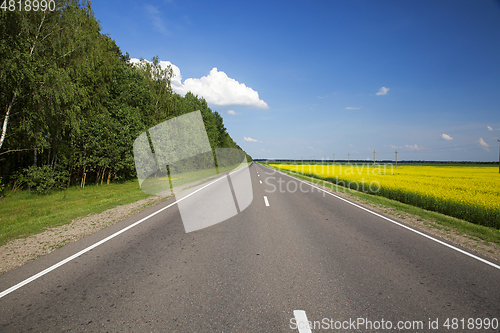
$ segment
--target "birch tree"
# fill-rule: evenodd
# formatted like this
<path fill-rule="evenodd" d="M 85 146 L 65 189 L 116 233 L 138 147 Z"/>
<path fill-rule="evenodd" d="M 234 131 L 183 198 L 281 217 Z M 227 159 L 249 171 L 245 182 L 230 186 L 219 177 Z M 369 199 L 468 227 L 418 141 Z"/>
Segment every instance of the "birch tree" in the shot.
<path fill-rule="evenodd" d="M 36 150 L 50 147 L 50 138 L 57 132 L 65 132 L 68 128 L 78 126 L 75 110 L 79 106 L 72 103 L 83 96 L 74 80 L 76 63 L 82 60 L 82 56 L 89 48 L 90 41 L 98 35 L 99 28 L 96 21 L 88 20 L 91 15 L 89 2 L 67 1 L 56 1 L 56 11 L 1 11 L 0 16 L 0 50 L 1 68 L 0 80 L 2 87 L 0 94 L 0 102 L 5 112 L 2 121 L 2 130 L 0 136 L 0 154 L 28 149 Z M 13 140 L 6 150 L 5 147 L 7 140 Z"/>

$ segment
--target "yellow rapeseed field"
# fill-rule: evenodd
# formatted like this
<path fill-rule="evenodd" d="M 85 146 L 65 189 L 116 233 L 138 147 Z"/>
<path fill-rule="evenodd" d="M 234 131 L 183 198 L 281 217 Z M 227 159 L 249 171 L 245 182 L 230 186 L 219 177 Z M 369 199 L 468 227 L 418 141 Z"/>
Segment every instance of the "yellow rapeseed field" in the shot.
<path fill-rule="evenodd" d="M 273 166 L 283 169 L 297 172 L 315 177 L 355 189 L 362 190 L 424 208 L 467 220 L 474 223 L 500 228 L 500 176 L 498 167 L 482 166 L 433 166 L 403 165 L 396 168 L 392 165 L 376 165 L 364 164 L 342 165 L 292 165 L 282 164 Z"/>

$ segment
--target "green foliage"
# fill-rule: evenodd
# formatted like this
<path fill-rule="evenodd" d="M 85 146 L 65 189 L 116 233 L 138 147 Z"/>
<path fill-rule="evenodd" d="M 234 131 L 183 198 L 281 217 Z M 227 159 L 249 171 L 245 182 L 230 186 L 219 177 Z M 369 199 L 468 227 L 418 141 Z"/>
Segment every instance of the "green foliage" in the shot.
<path fill-rule="evenodd" d="M 64 188 L 67 182 L 69 174 L 66 170 L 54 170 L 45 164 L 44 166 L 40 167 L 32 166 L 24 170 L 21 174 L 19 179 L 21 182 L 25 182 L 27 186 L 37 194 L 47 194 L 50 190 L 55 189 L 60 189 Z"/>
<path fill-rule="evenodd" d="M 0 121 L 7 120 L 7 129 L 4 142 L 0 142 L 0 175 L 4 182 L 14 188 L 30 186 L 35 193 L 44 193 L 68 184 L 78 184 L 82 187 L 89 183 L 99 184 L 108 183 L 118 179 L 132 179 L 136 177 L 134 160 L 132 152 L 134 140 L 147 129 L 164 121 L 200 109 L 211 147 L 239 148 L 227 133 L 221 116 L 209 108 L 205 100 L 190 93 L 183 97 L 173 92 L 170 82 L 173 73 L 171 68 L 161 69 L 158 57 L 154 57 L 151 63 L 143 63 L 137 66 L 128 63 L 129 54 L 123 55 L 114 41 L 108 36 L 100 34 L 100 27 L 91 9 L 90 1 L 56 0 L 57 11 L 0 12 L 0 110 L 6 110 Z"/>

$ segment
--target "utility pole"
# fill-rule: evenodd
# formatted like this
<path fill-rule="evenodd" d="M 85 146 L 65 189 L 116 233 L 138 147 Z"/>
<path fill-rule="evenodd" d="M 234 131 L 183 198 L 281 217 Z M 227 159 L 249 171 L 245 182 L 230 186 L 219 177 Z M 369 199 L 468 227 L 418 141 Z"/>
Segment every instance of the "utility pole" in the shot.
<path fill-rule="evenodd" d="M 397 169 L 397 149 L 395 152 L 395 157 L 396 167 Z"/>
<path fill-rule="evenodd" d="M 335 164 L 335 153 L 333 153 L 333 164 Z"/>
<path fill-rule="evenodd" d="M 348 165 L 350 162 L 350 154 L 348 154 Z"/>
<path fill-rule="evenodd" d="M 373 153 L 374 155 L 374 167 L 375 165 L 375 149 Z"/>

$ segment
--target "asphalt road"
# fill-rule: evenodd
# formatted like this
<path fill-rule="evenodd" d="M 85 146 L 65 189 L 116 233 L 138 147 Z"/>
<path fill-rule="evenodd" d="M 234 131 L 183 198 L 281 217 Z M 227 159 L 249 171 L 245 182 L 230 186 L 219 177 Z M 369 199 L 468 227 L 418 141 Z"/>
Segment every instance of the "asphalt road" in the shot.
<path fill-rule="evenodd" d="M 469 319 L 500 319 L 500 269 L 462 253 L 286 176 L 254 164 L 250 168 L 254 199 L 247 208 L 224 222 L 186 234 L 179 210 L 175 204 L 80 256 L 0 298 L 0 331 L 9 332 L 293 332 L 302 317 L 294 310 L 303 310 L 310 321 L 316 322 L 312 332 L 496 332 L 500 329 L 468 329 Z M 0 276 L 0 292 L 5 290 L 172 203 L 172 199 L 157 206 Z M 406 326 L 407 330 L 397 330 L 397 324 Z M 308 332 L 301 323 L 300 332 Z M 444 326 L 448 317 L 449 330 Z"/>

